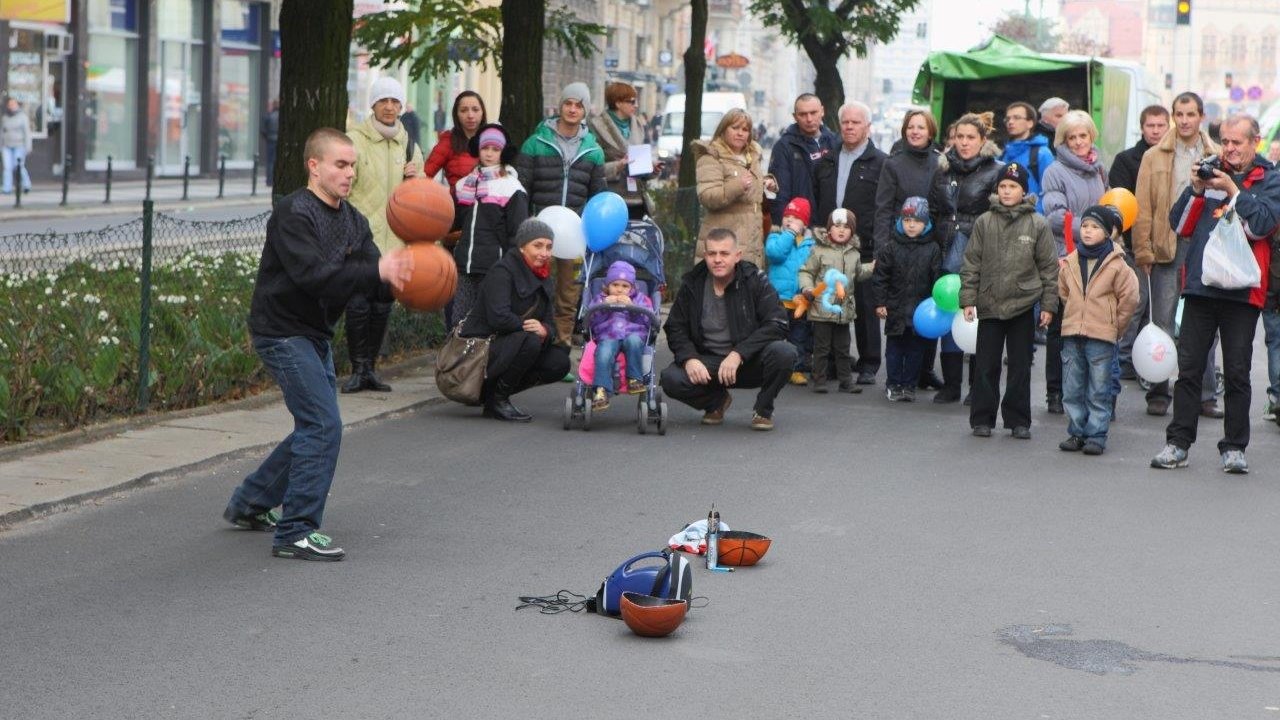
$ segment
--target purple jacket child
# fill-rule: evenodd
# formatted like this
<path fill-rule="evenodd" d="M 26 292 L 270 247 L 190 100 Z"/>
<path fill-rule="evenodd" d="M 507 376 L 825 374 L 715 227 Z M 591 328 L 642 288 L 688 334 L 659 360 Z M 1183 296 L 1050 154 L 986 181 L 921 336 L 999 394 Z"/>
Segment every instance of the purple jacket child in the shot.
<path fill-rule="evenodd" d="M 615 392 L 613 379 L 617 374 L 617 359 L 620 351 L 626 358 L 626 387 L 622 390 L 632 395 L 645 392 L 644 371 L 645 350 L 652 320 L 639 314 L 620 310 L 602 311 L 593 314 L 590 324 L 595 344 L 593 410 L 600 411 L 609 408 L 609 397 Z M 633 305 L 653 311 L 653 304 L 649 297 L 638 291 L 634 266 L 624 261 L 615 261 L 608 269 L 604 290 L 593 299 L 592 305 L 606 303 L 612 287 L 619 293 L 624 291 L 616 282 L 630 285 L 625 290 Z"/>
<path fill-rule="evenodd" d="M 590 323 L 594 338 L 620 341 L 633 334 L 641 337 L 642 341 L 647 340 L 651 320 L 640 315 L 619 311 L 601 311 L 594 314 Z M 630 285 L 629 296 L 633 304 L 653 311 L 653 304 L 649 297 L 639 292 L 636 283 L 636 275 L 633 265 L 620 260 L 611 264 L 608 270 L 604 288 L 592 301 L 593 305 L 605 303 L 610 285 L 617 281 L 624 281 Z"/>

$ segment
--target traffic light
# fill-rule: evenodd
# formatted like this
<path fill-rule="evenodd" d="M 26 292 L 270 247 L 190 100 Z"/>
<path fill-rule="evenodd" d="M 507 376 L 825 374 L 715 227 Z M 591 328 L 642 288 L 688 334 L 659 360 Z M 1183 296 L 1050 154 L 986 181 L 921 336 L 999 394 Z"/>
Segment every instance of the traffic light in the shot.
<path fill-rule="evenodd" d="M 1191 13 L 1191 0 L 1177 0 L 1176 7 L 1176 25 L 1190 25 L 1191 21 L 1190 17 Z"/>

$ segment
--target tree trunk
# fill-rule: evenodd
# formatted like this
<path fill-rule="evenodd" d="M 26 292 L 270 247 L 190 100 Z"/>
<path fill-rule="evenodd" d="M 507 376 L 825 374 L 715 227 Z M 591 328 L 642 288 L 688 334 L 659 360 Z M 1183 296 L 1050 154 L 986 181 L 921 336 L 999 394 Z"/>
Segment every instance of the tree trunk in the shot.
<path fill-rule="evenodd" d="M 331 127 L 345 132 L 348 103 L 347 82 L 350 56 L 353 0 L 282 0 L 279 19 L 281 51 L 279 129 L 273 193 L 277 198 L 307 185 L 308 177 L 303 156 L 305 142 L 310 133 L 321 127 Z"/>
<path fill-rule="evenodd" d="M 685 74 L 685 98 L 683 136 L 678 185 L 682 188 L 696 187 L 696 167 L 690 151 L 691 143 L 701 136 L 701 113 L 706 66 L 704 50 L 708 20 L 708 0 L 691 0 L 692 15 L 690 45 L 683 55 Z"/>
<path fill-rule="evenodd" d="M 522 142 L 531 134 L 542 119 L 543 97 L 542 93 L 543 45 L 546 22 L 546 0 L 503 0 L 501 4 L 503 27 L 502 67 L 501 74 L 502 94 L 500 122 L 516 142 Z"/>
<path fill-rule="evenodd" d="M 816 70 L 815 93 L 820 100 L 825 111 L 824 124 L 839 134 L 839 125 L 838 110 L 846 102 L 838 64 L 841 58 L 832 48 L 823 48 L 819 53 L 809 53 Z"/>

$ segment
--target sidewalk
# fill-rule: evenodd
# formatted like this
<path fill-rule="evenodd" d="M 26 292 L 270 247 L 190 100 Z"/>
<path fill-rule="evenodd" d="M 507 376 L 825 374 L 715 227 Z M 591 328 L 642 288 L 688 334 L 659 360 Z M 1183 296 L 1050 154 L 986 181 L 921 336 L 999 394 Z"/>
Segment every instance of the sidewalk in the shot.
<path fill-rule="evenodd" d="M 112 182 L 110 203 L 104 203 L 107 188 L 103 182 L 69 184 L 67 205 L 61 205 L 61 183 L 36 183 L 30 193 L 23 193 L 20 207 L 15 207 L 15 194 L 0 195 L 0 220 L 56 218 L 76 216 L 90 210 L 96 215 L 119 214 L 136 214 L 146 196 L 146 182 L 137 180 Z M 183 200 L 182 178 L 162 177 L 153 179 L 151 195 L 157 210 L 165 211 L 230 204 L 261 204 L 265 210 L 270 208 L 272 189 L 259 177 L 254 196 L 250 176 L 227 177 L 223 187 L 223 198 L 218 198 L 219 184 L 216 178 L 192 178 L 189 182 L 187 200 Z"/>
<path fill-rule="evenodd" d="M 73 435 L 15 448 L 0 455 L 0 532 L 25 521 L 51 514 L 121 491 L 164 481 L 207 463 L 274 446 L 292 430 L 292 421 L 276 388 L 254 398 L 185 412 L 162 414 L 121 423 L 118 431 L 81 441 Z M 446 401 L 436 390 L 431 363 L 422 357 L 388 368 L 384 375 L 394 389 L 391 393 L 364 392 L 338 396 L 345 428 Z"/>

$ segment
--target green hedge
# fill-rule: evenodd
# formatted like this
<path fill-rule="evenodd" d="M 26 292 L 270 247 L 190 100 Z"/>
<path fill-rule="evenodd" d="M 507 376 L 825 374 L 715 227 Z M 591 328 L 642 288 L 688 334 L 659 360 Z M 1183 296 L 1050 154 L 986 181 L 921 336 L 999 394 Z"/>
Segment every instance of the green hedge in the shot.
<path fill-rule="evenodd" d="M 95 421 L 137 412 L 140 311 L 139 267 L 116 260 L 106 264 L 78 261 L 51 272 L 8 275 L 4 280 L 10 311 L 0 324 L 0 437 L 8 441 L 73 428 Z M 257 254 L 230 252 L 212 255 L 189 253 L 153 269 L 149 388 L 149 409 L 167 410 L 192 407 L 247 395 L 271 383 L 252 349 L 247 329 L 247 317 L 258 261 Z M 398 306 L 391 320 L 387 347 L 393 354 L 419 350 L 438 344 L 444 332 L 439 314 L 410 313 Z M 335 341 L 335 362 L 341 371 L 347 368 L 345 344 L 340 336 Z"/>

